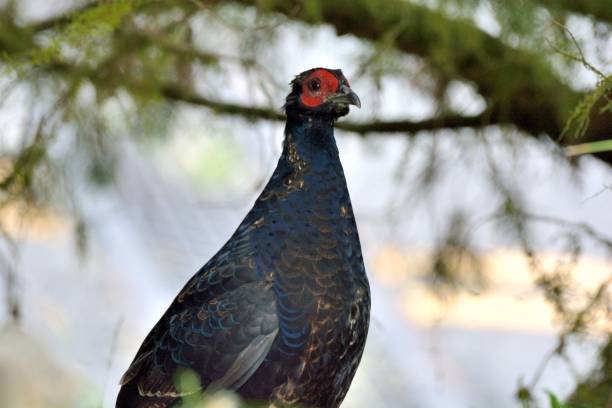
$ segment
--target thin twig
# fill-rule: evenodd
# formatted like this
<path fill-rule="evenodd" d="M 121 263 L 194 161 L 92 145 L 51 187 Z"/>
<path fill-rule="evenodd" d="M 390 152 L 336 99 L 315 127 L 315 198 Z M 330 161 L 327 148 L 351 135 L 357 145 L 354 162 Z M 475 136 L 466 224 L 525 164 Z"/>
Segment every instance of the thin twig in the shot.
<path fill-rule="evenodd" d="M 553 44 L 547 38 L 546 40 L 553 50 L 568 58 L 581 63 L 581 64 L 594 73 L 601 79 L 605 79 L 607 76 L 601 71 L 591 64 L 586 59 L 579 43 L 572 32 L 563 24 L 553 19 L 552 24 L 557 26 L 567 33 L 579 54 L 579 57 L 566 51 L 560 49 Z"/>

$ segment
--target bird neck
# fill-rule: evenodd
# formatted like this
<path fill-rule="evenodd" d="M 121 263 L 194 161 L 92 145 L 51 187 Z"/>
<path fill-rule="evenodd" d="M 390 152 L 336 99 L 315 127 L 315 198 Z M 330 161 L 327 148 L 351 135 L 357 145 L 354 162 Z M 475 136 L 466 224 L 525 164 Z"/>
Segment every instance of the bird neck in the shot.
<path fill-rule="evenodd" d="M 283 144 L 283 153 L 280 160 L 285 160 L 294 167 L 301 164 L 314 167 L 327 166 L 335 164 L 340 165 L 337 146 L 334 137 L 333 118 L 326 116 L 300 115 L 292 115 L 288 117 L 285 129 L 285 138 Z"/>
<path fill-rule="evenodd" d="M 320 117 L 297 117 L 289 116 L 286 126 L 282 153 L 277 166 L 269 181 L 257 200 L 252 211 L 245 221 L 247 223 L 269 211 L 275 211 L 281 206 L 295 207 L 301 210 L 321 210 L 324 206 L 326 211 L 335 211 L 326 207 L 332 206 L 336 209 L 344 204 L 346 208 L 350 208 L 350 200 L 342 167 L 333 133 L 333 120 Z"/>
<path fill-rule="evenodd" d="M 325 206 L 331 203 L 335 206 L 340 202 L 346 201 L 350 205 L 346 183 L 333 132 L 333 119 L 312 116 L 303 117 L 289 116 L 286 124 L 283 150 L 277 166 L 271 178 L 257 201 L 252 216 L 257 215 L 271 204 L 275 206 L 283 202 L 301 207 L 308 207 Z"/>

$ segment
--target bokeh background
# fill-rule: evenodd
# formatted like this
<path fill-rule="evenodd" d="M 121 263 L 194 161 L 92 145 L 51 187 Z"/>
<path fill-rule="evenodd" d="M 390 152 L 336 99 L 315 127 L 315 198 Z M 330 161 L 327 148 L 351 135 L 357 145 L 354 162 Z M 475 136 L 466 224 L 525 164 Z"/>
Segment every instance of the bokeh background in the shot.
<path fill-rule="evenodd" d="M 316 66 L 342 69 L 364 104 L 338 123 L 337 139 L 360 232 L 373 298 L 372 320 L 365 355 L 343 407 L 551 407 L 549 392 L 562 402 L 612 408 L 612 100 L 612 5 L 609 0 L 349 0 L 231 1 L 181 0 L 84 1 L 4 0 L 0 8 L 0 407 L 113 407 L 119 380 L 146 334 L 188 278 L 225 242 L 251 205 L 274 168 L 281 148 L 283 125 L 281 107 L 293 75 Z"/>

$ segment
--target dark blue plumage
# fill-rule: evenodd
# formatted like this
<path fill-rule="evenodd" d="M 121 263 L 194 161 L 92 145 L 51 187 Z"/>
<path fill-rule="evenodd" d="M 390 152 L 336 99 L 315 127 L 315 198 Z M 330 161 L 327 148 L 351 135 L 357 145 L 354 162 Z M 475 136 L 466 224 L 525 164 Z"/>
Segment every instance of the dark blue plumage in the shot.
<path fill-rule="evenodd" d="M 282 155 L 272 177 L 248 214 L 230 239 L 213 258 L 192 277 L 145 340 L 122 380 L 122 387 L 117 400 L 117 408 L 162 408 L 171 406 L 181 398 L 173 382 L 177 370 L 187 368 L 196 371 L 205 390 L 232 389 L 246 400 L 319 407 L 338 407 L 347 392 L 360 360 L 368 330 L 370 298 L 357 230 L 345 179 L 333 133 L 333 121 L 348 113 L 348 104 L 360 104 L 340 71 L 317 68 L 296 76 L 285 106 L 287 121 Z"/>

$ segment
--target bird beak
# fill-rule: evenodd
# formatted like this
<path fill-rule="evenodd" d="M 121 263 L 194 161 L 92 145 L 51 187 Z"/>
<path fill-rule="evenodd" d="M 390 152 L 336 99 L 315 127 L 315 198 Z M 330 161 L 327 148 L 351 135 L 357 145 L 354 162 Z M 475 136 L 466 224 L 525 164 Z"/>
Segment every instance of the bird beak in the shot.
<path fill-rule="evenodd" d="M 351 90 L 346 84 L 342 84 L 339 88 L 337 93 L 329 97 L 326 102 L 330 102 L 336 105 L 342 105 L 346 106 L 350 105 L 354 105 L 361 109 L 361 103 L 359 98 L 356 93 Z"/>

